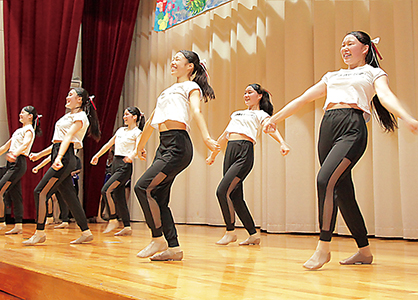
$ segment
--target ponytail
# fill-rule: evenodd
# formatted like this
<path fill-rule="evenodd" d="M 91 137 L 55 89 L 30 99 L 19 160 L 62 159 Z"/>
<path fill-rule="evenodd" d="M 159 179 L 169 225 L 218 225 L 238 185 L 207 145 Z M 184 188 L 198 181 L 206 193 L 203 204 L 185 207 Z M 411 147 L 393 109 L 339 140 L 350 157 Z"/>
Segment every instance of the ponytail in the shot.
<path fill-rule="evenodd" d="M 371 104 L 373 112 L 378 122 L 385 132 L 393 132 L 398 126 L 396 117 L 383 106 L 380 101 L 376 94 L 372 99 Z M 358 41 L 365 45 L 369 45 L 369 48 L 365 58 L 366 63 L 376 68 L 380 68 L 379 62 L 377 56 L 381 57 L 377 50 L 373 42 L 368 34 L 362 31 L 354 31 L 347 34 L 348 35 L 352 35 L 356 37 Z"/>
<path fill-rule="evenodd" d="M 143 113 L 136 107 L 129 107 L 126 109 L 130 114 L 138 116 L 137 117 L 137 121 L 138 127 L 142 132 L 145 124 L 145 117 L 144 113 Z"/>
<path fill-rule="evenodd" d="M 93 101 L 94 96 L 89 96 L 89 93 L 83 88 L 73 88 L 77 94 L 78 96 L 82 98 L 82 103 L 81 108 L 86 114 L 90 123 L 90 125 L 88 129 L 88 136 L 92 137 L 95 141 L 99 141 L 101 137 L 101 134 L 99 122 L 97 114 L 96 107 Z"/>
<path fill-rule="evenodd" d="M 209 76 L 204 62 L 200 60 L 198 54 L 192 51 L 185 50 L 178 51 L 183 54 L 188 61 L 194 65 L 194 68 L 191 75 L 194 76 L 193 81 L 197 83 L 202 90 L 204 102 L 208 102 L 208 100 L 215 99 L 215 94 L 213 89 L 210 85 L 208 80 Z"/>
<path fill-rule="evenodd" d="M 384 130 L 386 132 L 394 132 L 395 129 L 398 128 L 397 121 L 396 117 L 385 108 L 381 103 L 376 94 L 371 101 L 373 112 L 377 119 L 380 125 Z"/>
<path fill-rule="evenodd" d="M 259 102 L 259 105 L 260 109 L 264 111 L 271 116 L 272 116 L 274 110 L 273 105 L 270 100 L 270 93 L 259 85 L 260 84 L 255 83 L 254 84 L 250 84 L 247 86 L 251 86 L 257 93 L 262 95 L 262 97 Z"/>
<path fill-rule="evenodd" d="M 40 119 L 43 116 L 38 114 L 36 110 L 33 106 L 27 106 L 23 108 L 25 111 L 33 116 L 32 121 L 32 127 L 34 128 L 35 134 L 36 136 L 40 136 L 42 135 L 42 131 L 40 125 L 41 124 Z"/>

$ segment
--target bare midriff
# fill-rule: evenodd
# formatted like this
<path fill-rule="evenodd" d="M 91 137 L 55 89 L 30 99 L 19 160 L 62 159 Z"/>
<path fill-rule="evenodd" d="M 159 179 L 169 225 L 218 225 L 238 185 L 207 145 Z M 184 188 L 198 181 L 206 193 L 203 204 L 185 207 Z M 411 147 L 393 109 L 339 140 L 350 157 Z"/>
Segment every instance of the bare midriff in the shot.
<path fill-rule="evenodd" d="M 170 120 L 168 120 L 164 122 L 159 124 L 159 131 L 162 132 L 170 130 L 186 130 L 187 128 L 186 124 L 181 122 Z"/>
<path fill-rule="evenodd" d="M 327 106 L 326 110 L 338 109 L 345 108 L 351 108 L 361 110 L 356 104 L 340 103 L 331 103 Z"/>
<path fill-rule="evenodd" d="M 246 140 L 251 142 L 254 143 L 254 141 L 250 138 L 247 136 L 243 134 L 235 133 L 230 133 L 228 139 L 229 141 Z"/>

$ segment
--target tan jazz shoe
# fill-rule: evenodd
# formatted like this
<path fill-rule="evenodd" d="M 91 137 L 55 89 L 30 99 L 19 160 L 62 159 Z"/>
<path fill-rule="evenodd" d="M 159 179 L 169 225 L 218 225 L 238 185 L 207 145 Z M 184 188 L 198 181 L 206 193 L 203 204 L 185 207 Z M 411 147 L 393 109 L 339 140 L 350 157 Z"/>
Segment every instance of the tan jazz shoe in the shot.
<path fill-rule="evenodd" d="M 320 269 L 323 265 L 329 262 L 331 258 L 331 254 L 330 252 L 326 253 L 318 250 L 316 250 L 310 259 L 303 264 L 303 267 L 310 270 L 316 270 Z"/>
<path fill-rule="evenodd" d="M 5 232 L 6 235 L 18 234 L 22 234 L 23 233 L 23 229 L 14 227 L 14 228 L 9 231 Z"/>
<path fill-rule="evenodd" d="M 41 236 L 37 236 L 35 233 L 32 237 L 27 240 L 22 242 L 25 245 L 34 245 L 40 243 L 44 243 L 46 240 L 46 235 Z"/>
<path fill-rule="evenodd" d="M 130 228 L 126 228 L 126 227 L 124 228 L 120 231 L 114 234 L 114 236 L 128 236 L 132 235 L 132 229 Z"/>
<path fill-rule="evenodd" d="M 240 246 L 247 245 L 259 245 L 261 241 L 259 236 L 258 236 L 255 234 L 250 236 L 244 241 L 239 243 Z"/>
<path fill-rule="evenodd" d="M 92 234 L 91 235 L 85 236 L 86 235 L 82 235 L 77 239 L 75 240 L 70 242 L 70 244 L 80 244 L 89 242 L 93 240 L 94 238 Z"/>
<path fill-rule="evenodd" d="M 62 222 L 61 224 L 54 226 L 54 229 L 65 229 L 69 227 L 69 226 L 68 222 Z"/>
<path fill-rule="evenodd" d="M 354 265 L 367 264 L 371 264 L 373 260 L 373 256 L 366 256 L 362 254 L 359 252 L 356 253 L 348 258 L 343 260 L 339 262 L 342 265 Z"/>
<path fill-rule="evenodd" d="M 161 238 L 154 238 L 150 243 L 150 244 L 143 249 L 139 252 L 138 252 L 137 256 L 142 258 L 146 258 L 152 256 L 157 253 L 165 250 L 168 248 L 167 243 Z"/>
<path fill-rule="evenodd" d="M 151 261 L 181 261 L 183 257 L 183 251 L 174 252 L 173 250 L 169 249 L 166 250 L 160 253 L 156 254 L 151 257 L 150 258 Z"/>
<path fill-rule="evenodd" d="M 237 235 L 233 234 L 232 234 L 225 233 L 225 234 L 220 240 L 216 242 L 216 244 L 221 245 L 228 245 L 229 243 L 236 242 L 237 240 Z"/>

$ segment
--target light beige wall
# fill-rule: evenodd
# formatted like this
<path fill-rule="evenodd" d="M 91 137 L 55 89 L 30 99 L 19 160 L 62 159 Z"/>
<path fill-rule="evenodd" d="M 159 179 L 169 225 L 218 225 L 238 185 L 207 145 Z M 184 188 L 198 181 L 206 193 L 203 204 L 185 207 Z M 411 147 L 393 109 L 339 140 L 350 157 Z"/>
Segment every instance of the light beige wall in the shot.
<path fill-rule="evenodd" d="M 368 31 L 372 37 L 381 36 L 381 42 L 378 46 L 384 57 L 382 67 L 388 72 L 391 87 L 411 114 L 418 117 L 417 99 L 418 41 L 418 5 L 413 0 L 356 0 L 334 1 L 312 0 L 234 0 L 163 32 L 153 32 L 154 1 L 141 1 L 139 15 L 126 78 L 124 97 L 131 99 L 148 115 L 152 112 L 159 93 L 174 82 L 170 76 L 169 63 L 173 54 L 180 49 L 191 49 L 207 60 L 211 81 L 217 96 L 216 100 L 201 106 L 211 133 L 216 139 L 226 126 L 233 110 L 246 108 L 241 98 L 247 83 L 258 82 L 271 91 L 276 111 L 317 81 L 328 71 L 344 67 L 339 54 L 339 48 L 345 33 L 354 30 Z M 258 226 L 272 232 L 314 232 L 318 230 L 315 179 L 318 168 L 316 144 L 324 99 L 307 106 L 281 124 L 279 129 L 293 149 L 287 158 L 280 157 L 278 143 L 263 135 L 256 146 L 256 162 L 252 172 L 245 182 L 245 198 Z M 385 135 L 374 120 L 368 124 L 369 142 L 366 153 L 353 172 L 358 201 L 365 218 L 370 235 L 418 238 L 418 221 L 416 217 L 418 193 L 418 138 L 409 132 L 401 121 L 397 133 Z M 222 156 L 209 168 L 204 161 L 208 153 L 197 131 L 196 124 L 192 124 L 191 135 L 194 143 L 195 155 L 191 166 L 177 178 L 172 191 L 171 207 L 177 222 L 223 224 L 215 193 L 216 188 L 222 176 Z M 158 134 L 154 134 L 147 145 L 148 159 L 146 163 L 135 161 L 134 182 L 151 162 L 158 143 Z M 131 213 L 135 219 L 142 219 L 142 213 L 134 200 Z M 347 233 L 345 226 L 340 218 L 337 227 L 338 232 Z"/>

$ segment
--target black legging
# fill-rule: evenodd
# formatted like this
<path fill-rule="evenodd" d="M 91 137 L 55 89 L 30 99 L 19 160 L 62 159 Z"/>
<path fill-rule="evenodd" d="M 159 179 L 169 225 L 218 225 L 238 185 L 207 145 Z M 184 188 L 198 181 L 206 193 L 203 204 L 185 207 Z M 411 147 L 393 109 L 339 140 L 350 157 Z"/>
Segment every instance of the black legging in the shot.
<path fill-rule="evenodd" d="M 163 233 L 168 243 L 169 247 L 175 247 L 179 245 L 177 237 L 177 232 L 174 224 L 174 220 L 170 209 L 168 206 L 171 186 L 176 176 L 190 164 L 193 154 L 193 147 L 187 131 L 183 130 L 168 130 L 170 131 L 160 132 L 160 144 L 156 152 L 152 165 L 148 168 L 137 182 L 134 188 L 135 192 L 143 211 L 148 226 L 152 232 L 152 237 L 160 237 Z"/>
<path fill-rule="evenodd" d="M 72 181 L 71 172 L 76 168 L 76 161 L 73 144 L 71 143 L 62 159 L 63 167 L 56 171 L 51 167 L 47 171 L 35 189 L 34 192 L 35 203 L 37 208 L 37 230 L 44 230 L 46 217 L 46 201 L 57 191 L 59 191 L 62 197 L 68 206 L 78 225 L 82 231 L 88 230 L 89 229 L 84 211 L 82 207 Z M 59 151 L 60 143 L 57 143 L 53 145 L 51 156 L 51 162 L 53 163 Z"/>
<path fill-rule="evenodd" d="M 112 173 L 111 177 L 107 180 L 103 187 L 101 191 L 104 201 L 108 204 L 110 216 L 110 219 L 116 219 L 118 213 L 122 219 L 125 227 L 130 226 L 130 217 L 128 207 L 126 202 L 125 189 L 125 183 L 131 178 L 132 172 L 132 163 L 125 163 L 122 156 L 115 156 L 112 165 Z M 116 212 L 116 207 L 117 206 L 117 214 Z"/>
<path fill-rule="evenodd" d="M 3 205 L 3 210 L 5 214 L 4 205 L 4 195 L 7 191 L 9 199 L 11 199 L 13 203 L 13 208 L 15 219 L 15 223 L 22 223 L 23 215 L 23 204 L 21 184 L 21 179 L 25 173 L 27 169 L 26 156 L 22 155 L 18 155 L 15 162 L 7 162 L 6 167 L 6 171 L 4 175 L 0 178 L 0 205 Z M 5 218 L 4 214 L 0 218 L 0 222 L 5 222 Z"/>
<path fill-rule="evenodd" d="M 318 150 L 321 167 L 317 176 L 317 184 L 319 208 L 320 240 L 325 241 L 331 241 L 332 236 L 335 226 L 337 213 L 339 208 L 343 218 L 359 248 L 367 246 L 368 244 L 367 232 L 363 218 L 355 198 L 354 186 L 353 186 L 351 170 L 363 154 L 366 148 L 367 142 L 367 128 L 363 116 L 362 110 L 347 108 L 326 111 L 321 124 L 318 145 Z"/>
<path fill-rule="evenodd" d="M 252 217 L 244 199 L 243 186 L 243 182 L 252 169 L 254 161 L 254 146 L 251 141 L 243 140 L 239 140 L 237 141 L 229 141 L 227 147 L 224 160 L 223 169 L 224 176 L 219 185 L 216 193 L 221 209 L 226 226 L 226 231 L 231 231 L 235 229 L 235 211 L 242 222 L 245 228 L 248 232 L 251 235 L 256 233 L 255 225 Z"/>

